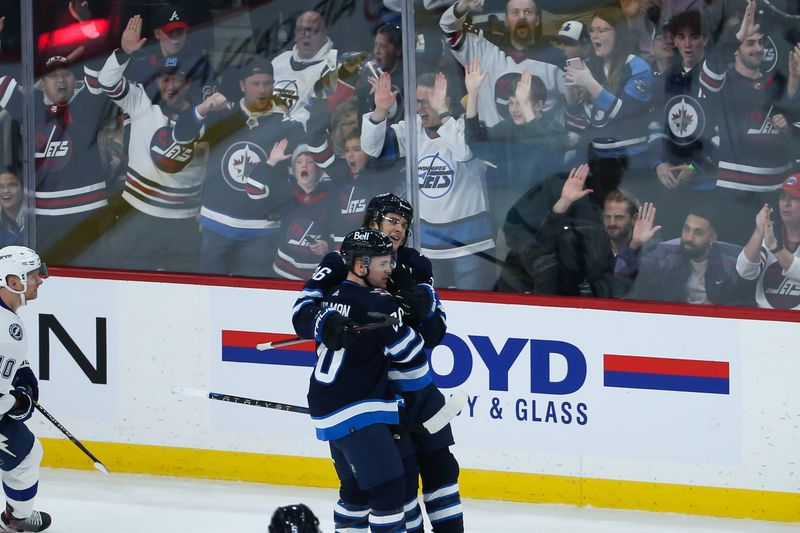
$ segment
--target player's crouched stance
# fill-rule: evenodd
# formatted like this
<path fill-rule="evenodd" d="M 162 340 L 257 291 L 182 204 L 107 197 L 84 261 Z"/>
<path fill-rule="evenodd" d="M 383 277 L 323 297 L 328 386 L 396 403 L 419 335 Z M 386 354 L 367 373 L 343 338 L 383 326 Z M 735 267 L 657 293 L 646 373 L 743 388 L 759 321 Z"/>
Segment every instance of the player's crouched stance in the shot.
<path fill-rule="evenodd" d="M 3 487 L 6 497 L 6 509 L 0 516 L 0 527 L 3 531 L 20 532 L 40 532 L 51 526 L 51 517 L 47 513 L 33 510 L 34 500 L 38 490 L 39 468 L 43 453 L 41 444 L 23 422 L 32 416 L 34 401 L 38 400 L 38 382 L 26 359 L 27 339 L 22 322 L 16 311 L 29 300 L 35 299 L 38 295 L 38 289 L 47 274 L 46 267 L 34 251 L 23 246 L 8 246 L 0 249 L 0 360 L 4 361 L 3 371 L 0 375 L 0 413 L 4 413 L 0 421 L 0 465 Z"/>
<path fill-rule="evenodd" d="M 404 502 L 406 494 L 406 468 L 416 469 L 409 442 L 405 451 L 400 449 L 407 438 L 395 439 L 399 424 L 398 399 L 389 381 L 389 361 L 403 365 L 413 365 L 425 357 L 422 337 L 414 330 L 402 324 L 363 332 L 346 348 L 333 349 L 320 342 L 317 349 L 318 360 L 310 381 L 308 400 L 318 439 L 329 441 L 331 453 L 341 485 L 340 496 L 334 515 L 337 531 L 364 530 L 368 521 L 372 533 L 406 532 Z M 375 230 L 366 228 L 349 233 L 342 242 L 341 253 L 348 267 L 347 279 L 327 293 L 323 306 L 334 309 L 357 324 L 375 322 L 366 313 L 379 312 L 400 319 L 402 314 L 396 299 L 385 291 L 392 268 L 392 244 L 387 236 Z"/>

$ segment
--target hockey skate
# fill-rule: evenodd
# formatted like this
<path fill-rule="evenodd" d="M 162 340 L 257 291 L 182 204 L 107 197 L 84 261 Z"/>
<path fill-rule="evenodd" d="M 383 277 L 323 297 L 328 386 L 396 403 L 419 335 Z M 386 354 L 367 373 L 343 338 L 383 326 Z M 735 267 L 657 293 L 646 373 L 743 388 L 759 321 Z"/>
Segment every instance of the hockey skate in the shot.
<path fill-rule="evenodd" d="M 28 518 L 20 519 L 13 517 L 11 505 L 6 504 L 6 509 L 0 516 L 0 526 L 4 532 L 39 532 L 48 528 L 52 521 L 50 515 L 44 512 L 34 510 Z"/>

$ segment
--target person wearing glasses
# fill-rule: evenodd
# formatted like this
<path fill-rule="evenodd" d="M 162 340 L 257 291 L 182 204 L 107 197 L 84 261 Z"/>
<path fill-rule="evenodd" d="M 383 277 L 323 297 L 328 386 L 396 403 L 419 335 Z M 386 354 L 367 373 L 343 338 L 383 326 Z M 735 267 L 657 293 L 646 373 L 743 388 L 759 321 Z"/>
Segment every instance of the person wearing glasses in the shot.
<path fill-rule="evenodd" d="M 309 107 L 313 96 L 319 96 L 321 91 L 318 82 L 337 69 L 337 61 L 338 53 L 327 33 L 326 22 L 317 11 L 305 11 L 297 18 L 294 33 L 294 47 L 276 56 L 272 61 L 275 78 L 274 94 L 284 100 L 292 118 L 305 124 L 309 117 Z"/>
<path fill-rule="evenodd" d="M 609 151 L 620 151 L 630 159 L 629 175 L 636 174 L 636 180 L 623 180 L 623 186 L 644 200 L 648 200 L 648 181 L 656 181 L 643 178 L 651 173 L 643 173 L 647 163 L 645 156 L 647 149 L 647 121 L 652 95 L 653 75 L 650 65 L 641 57 L 631 54 L 632 46 L 628 23 L 622 11 L 616 7 L 608 7 L 595 12 L 589 31 L 595 54 L 588 62 L 576 61 L 568 64 L 564 77 L 566 85 L 573 91 L 577 102 L 567 107 L 567 124 L 570 129 L 580 134 L 585 145 L 600 137 L 608 139 L 597 148 Z"/>

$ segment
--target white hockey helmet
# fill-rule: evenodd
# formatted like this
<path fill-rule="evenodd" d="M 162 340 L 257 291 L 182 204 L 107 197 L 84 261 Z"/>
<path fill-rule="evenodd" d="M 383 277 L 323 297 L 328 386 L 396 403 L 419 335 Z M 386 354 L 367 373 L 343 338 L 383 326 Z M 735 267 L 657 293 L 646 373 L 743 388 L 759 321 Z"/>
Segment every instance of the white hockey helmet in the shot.
<path fill-rule="evenodd" d="M 17 294 L 24 294 L 27 290 L 28 274 L 34 271 L 39 270 L 40 277 L 47 278 L 47 270 L 46 266 L 35 251 L 26 247 L 13 245 L 4 247 L 0 249 L 0 288 L 5 288 Z M 23 287 L 22 291 L 18 291 L 9 287 L 7 283 L 7 278 L 12 275 L 16 276 L 21 280 Z"/>

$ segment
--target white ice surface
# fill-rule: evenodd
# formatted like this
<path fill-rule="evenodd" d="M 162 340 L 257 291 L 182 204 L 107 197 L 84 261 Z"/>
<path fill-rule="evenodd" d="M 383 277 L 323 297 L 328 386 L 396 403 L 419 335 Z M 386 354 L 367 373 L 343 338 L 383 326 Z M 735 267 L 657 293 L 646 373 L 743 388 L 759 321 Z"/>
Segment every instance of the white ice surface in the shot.
<path fill-rule="evenodd" d="M 301 502 L 307 504 L 320 519 L 323 533 L 333 533 L 331 510 L 337 498 L 334 490 L 142 475 L 118 474 L 104 475 L 96 471 L 79 471 L 43 468 L 36 508 L 52 513 L 54 523 L 49 530 L 55 533 L 218 533 L 266 533 L 270 515 L 278 506 Z M 466 532 L 471 533 L 717 533 L 723 532 L 772 533 L 800 533 L 800 524 L 793 524 L 587 508 L 569 506 L 524 504 L 481 500 L 464 500 Z"/>

